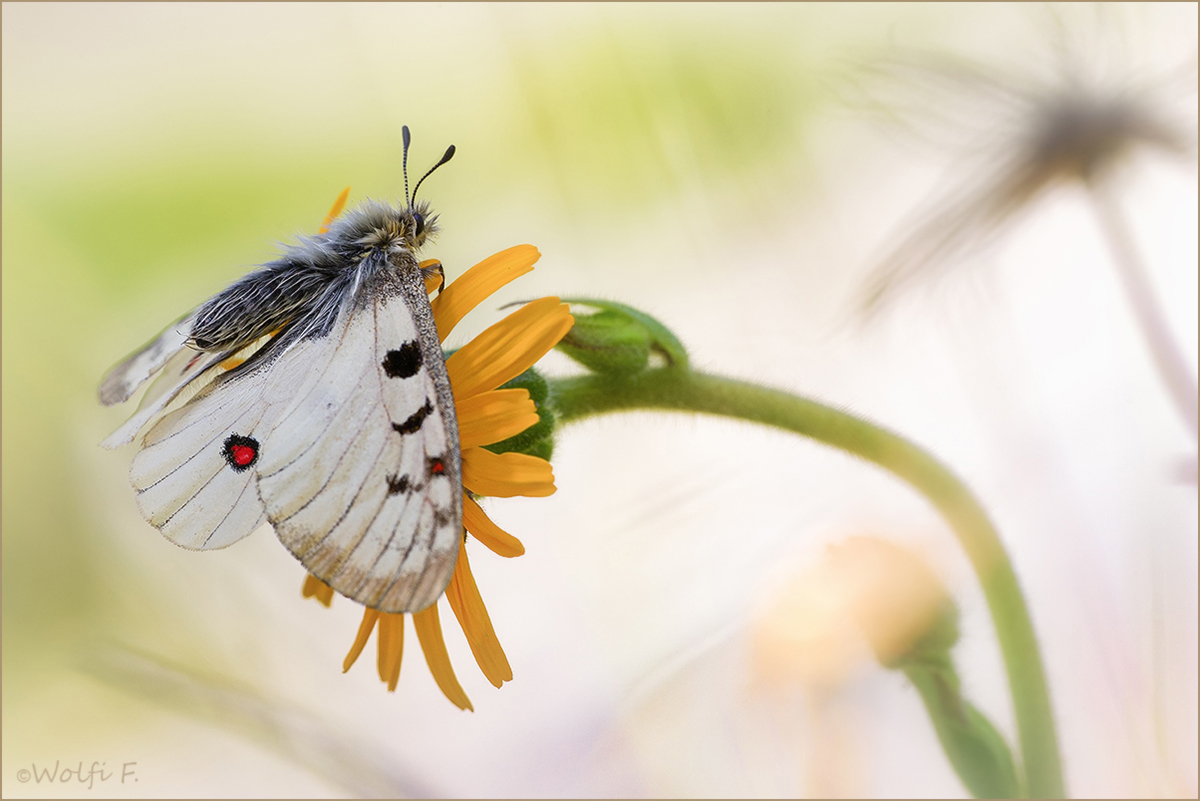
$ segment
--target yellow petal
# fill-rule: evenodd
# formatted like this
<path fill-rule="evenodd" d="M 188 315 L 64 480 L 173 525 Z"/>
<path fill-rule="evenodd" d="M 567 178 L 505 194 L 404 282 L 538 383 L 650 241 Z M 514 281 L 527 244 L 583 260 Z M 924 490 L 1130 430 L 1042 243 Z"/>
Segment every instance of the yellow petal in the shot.
<path fill-rule="evenodd" d="M 460 548 L 454 573 L 446 592 L 447 599 L 466 636 L 470 647 L 481 670 L 493 685 L 499 688 L 503 682 L 513 679 L 511 668 L 497 638 L 470 569 L 464 543 Z"/>
<path fill-rule="evenodd" d="M 348 186 L 339 194 L 321 226 L 318 231 L 319 234 L 327 233 L 328 228 L 341 212 L 345 205 L 351 188 Z"/>
<path fill-rule="evenodd" d="M 366 608 L 354 643 L 343 664 L 343 672 L 348 671 L 362 652 L 376 623 L 379 613 L 376 609 Z"/>
<path fill-rule="evenodd" d="M 507 249 L 488 258 L 473 267 L 448 286 L 438 297 L 431 301 L 436 327 L 442 341 L 466 314 L 499 289 L 516 278 L 530 271 L 541 255 L 533 245 L 519 245 Z"/>
<path fill-rule="evenodd" d="M 330 607 L 333 597 L 333 588 L 311 575 L 307 574 L 305 580 L 302 591 L 303 598 L 315 597 L 317 601 L 326 607 Z"/>
<path fill-rule="evenodd" d="M 495 388 L 522 373 L 553 347 L 570 329 L 573 323 L 568 306 L 555 297 L 547 297 L 532 302 L 490 327 L 447 359 L 446 365 L 456 405 L 463 399 Z"/>
<path fill-rule="evenodd" d="M 413 614 L 414 625 L 428 666 L 439 687 L 447 698 L 461 709 L 473 711 L 473 707 L 458 682 L 451 666 L 442 635 L 436 603 L 423 610 Z"/>
<path fill-rule="evenodd" d="M 379 613 L 379 630 L 377 638 L 378 655 L 377 660 L 377 668 L 380 679 L 388 684 L 388 690 L 393 693 L 397 687 L 403 649 L 404 629 L 404 614 Z"/>
<path fill-rule="evenodd" d="M 544 497 L 554 493 L 553 473 L 550 463 L 543 459 L 526 454 L 514 453 L 497 454 L 477 447 L 462 450 L 463 483 L 466 488 L 480 495 L 499 497 L 528 496 L 533 497 Z"/>
<path fill-rule="evenodd" d="M 503 530 L 491 520 L 476 502 L 464 492 L 463 499 L 463 522 L 466 529 L 478 540 L 495 553 L 504 557 L 513 557 L 522 555 L 525 551 L 523 544 L 516 538 Z"/>
<path fill-rule="evenodd" d="M 479 394 L 465 399 L 461 404 L 455 403 L 459 425 L 460 447 L 467 448 L 495 443 L 516 435 L 540 421 L 535 406 L 526 389 L 503 389 Z"/>

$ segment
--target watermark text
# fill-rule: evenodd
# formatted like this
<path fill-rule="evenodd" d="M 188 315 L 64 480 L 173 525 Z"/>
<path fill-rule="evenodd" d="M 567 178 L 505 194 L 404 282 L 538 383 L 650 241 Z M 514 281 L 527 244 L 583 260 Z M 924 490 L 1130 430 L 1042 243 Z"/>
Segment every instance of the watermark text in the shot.
<path fill-rule="evenodd" d="M 64 765 L 58 759 L 51 765 L 47 763 L 31 763 L 28 768 L 19 768 L 16 773 L 17 780 L 22 783 L 33 782 L 37 784 L 65 784 L 70 783 L 76 786 L 82 785 L 89 790 L 93 789 L 97 782 L 102 783 L 110 782 L 124 784 L 137 782 L 136 768 L 137 762 L 114 763 L 111 768 L 107 762 L 94 761 L 87 767 L 82 760 L 77 765 L 69 764 Z"/>

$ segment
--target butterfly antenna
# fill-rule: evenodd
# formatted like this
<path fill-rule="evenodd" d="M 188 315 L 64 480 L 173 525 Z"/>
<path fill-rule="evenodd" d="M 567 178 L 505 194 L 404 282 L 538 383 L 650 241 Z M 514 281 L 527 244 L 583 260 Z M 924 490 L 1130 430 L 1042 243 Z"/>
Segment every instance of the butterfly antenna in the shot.
<path fill-rule="evenodd" d="M 409 199 L 407 166 L 407 156 L 411 140 L 411 137 L 408 125 L 402 126 L 403 149 L 402 163 L 405 187 L 406 206 L 412 206 Z"/>
<path fill-rule="evenodd" d="M 455 146 L 451 145 L 446 151 L 442 158 L 426 172 L 418 182 L 413 191 L 411 206 L 412 202 L 415 202 L 415 198 L 421 184 L 429 175 L 439 167 L 446 163 L 452 158 L 455 153 Z"/>

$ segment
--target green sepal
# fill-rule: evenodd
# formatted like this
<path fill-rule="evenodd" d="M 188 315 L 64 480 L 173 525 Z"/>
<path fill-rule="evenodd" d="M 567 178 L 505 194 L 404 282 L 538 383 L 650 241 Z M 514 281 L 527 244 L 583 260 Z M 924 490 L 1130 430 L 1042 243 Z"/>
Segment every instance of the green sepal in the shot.
<path fill-rule="evenodd" d="M 976 798 L 1016 798 L 1024 795 L 1012 752 L 1004 738 L 986 716 L 962 695 L 960 681 L 950 651 L 959 639 L 959 613 L 956 605 L 947 598 L 926 631 L 907 652 L 884 663 L 887 668 L 902 671 L 920 694 L 947 758 L 968 791 Z"/>
<path fill-rule="evenodd" d="M 629 306 L 617 302 L 584 298 L 563 298 L 571 306 L 575 321 L 573 326 L 556 347 L 565 354 L 594 372 L 609 375 L 632 375 L 645 371 L 650 365 L 651 356 L 658 354 L 668 367 L 686 368 L 688 364 L 687 354 L 682 344 L 667 328 L 654 318 Z M 591 313 L 579 313 L 577 306 L 589 306 L 599 310 Z"/>
<path fill-rule="evenodd" d="M 1004 738 L 984 714 L 962 695 L 959 678 L 948 657 L 940 666 L 926 660 L 908 665 L 902 670 L 920 694 L 947 758 L 968 791 L 976 798 L 1017 798 L 1025 796 L 1010 748 Z"/>

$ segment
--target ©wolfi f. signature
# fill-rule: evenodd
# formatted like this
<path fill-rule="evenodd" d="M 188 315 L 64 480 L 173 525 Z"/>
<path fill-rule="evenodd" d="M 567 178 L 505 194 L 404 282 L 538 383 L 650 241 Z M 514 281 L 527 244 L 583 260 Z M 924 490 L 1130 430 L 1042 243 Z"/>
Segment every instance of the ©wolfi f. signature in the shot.
<path fill-rule="evenodd" d="M 17 778 L 21 783 L 33 782 L 37 784 L 65 783 L 72 782 L 85 785 L 89 790 L 93 788 L 96 782 L 107 782 L 116 778 L 122 784 L 138 781 L 135 769 L 138 762 L 128 762 L 120 763 L 120 772 L 108 769 L 106 762 L 93 761 L 88 769 L 81 760 L 77 766 L 63 765 L 57 759 L 52 767 L 47 764 L 31 763 L 30 768 L 22 768 L 17 771 Z"/>

